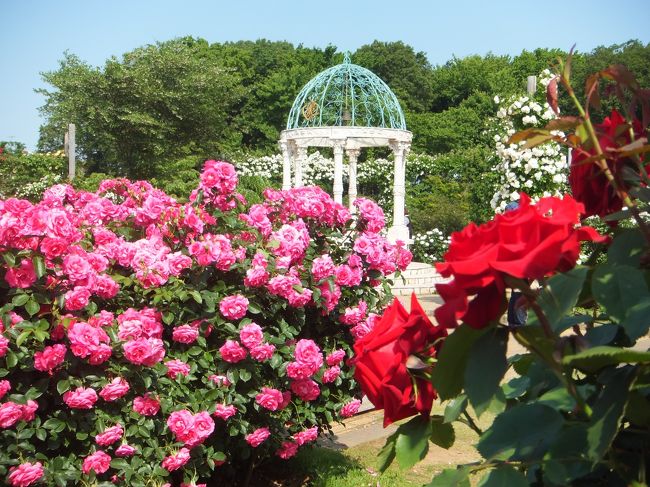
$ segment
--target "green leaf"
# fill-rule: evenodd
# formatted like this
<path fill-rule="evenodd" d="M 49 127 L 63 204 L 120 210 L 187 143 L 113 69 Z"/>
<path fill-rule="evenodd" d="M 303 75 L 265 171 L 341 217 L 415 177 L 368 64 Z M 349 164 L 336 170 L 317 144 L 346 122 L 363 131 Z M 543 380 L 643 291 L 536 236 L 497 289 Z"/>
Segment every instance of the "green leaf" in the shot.
<path fill-rule="evenodd" d="M 22 332 L 21 332 L 16 339 L 16 345 L 19 347 L 28 339 L 32 332 L 31 330 L 26 330 Z"/>
<path fill-rule="evenodd" d="M 248 382 L 251 378 L 252 377 L 251 372 L 246 369 L 241 369 L 239 372 L 239 378 L 244 382 Z"/>
<path fill-rule="evenodd" d="M 564 356 L 563 361 L 564 364 L 583 369 L 597 370 L 608 365 L 613 365 L 621 363 L 650 363 L 650 352 L 645 352 L 629 349 L 607 346 L 594 347 L 573 355 Z"/>
<path fill-rule="evenodd" d="M 597 302 L 604 307 L 608 314 L 619 323 L 624 322 L 628 309 L 643 300 L 650 299 L 647 285 L 643 273 L 637 269 L 626 265 L 602 264 L 595 269 L 592 279 L 592 289 L 593 295 Z"/>
<path fill-rule="evenodd" d="M 508 366 L 506 356 L 508 333 L 507 329 L 500 327 L 490 329 L 476 340 L 470 350 L 464 375 L 464 383 L 467 396 L 478 416 L 486 410 L 492 398 L 499 387 L 501 381 L 504 376 Z"/>
<path fill-rule="evenodd" d="M 612 342 L 617 335 L 620 328 L 619 326 L 611 323 L 605 324 L 588 329 L 584 336 L 585 340 L 593 347 L 602 345 L 606 345 Z"/>
<path fill-rule="evenodd" d="M 557 333 L 561 332 L 567 325 L 562 321 L 572 308 L 573 309 L 577 302 L 583 287 L 589 268 L 578 266 L 568 272 L 556 274 L 548 280 L 548 285 L 544 287 L 539 296 L 538 301 L 549 321 L 552 329 Z M 534 325 L 539 324 L 536 314 L 531 314 L 529 324 Z"/>
<path fill-rule="evenodd" d="M 4 260 L 9 267 L 14 267 L 16 263 L 15 258 L 15 256 L 10 252 L 4 252 L 2 255 Z"/>
<path fill-rule="evenodd" d="M 600 396 L 594 405 L 590 425 L 587 430 L 588 454 L 594 465 L 602 458 L 609 448 L 617 433 L 627 402 L 629 389 L 635 377 L 635 369 L 631 367 L 625 367 L 616 370 L 606 384 Z"/>
<path fill-rule="evenodd" d="M 524 475 L 510 466 L 504 465 L 506 466 L 500 466 L 489 471 L 487 475 L 485 475 L 477 485 L 477 487 L 528 487 L 528 483 Z"/>
<path fill-rule="evenodd" d="M 162 320 L 165 324 L 170 325 L 174 322 L 175 316 L 172 312 L 164 312 L 163 315 Z"/>
<path fill-rule="evenodd" d="M 495 418 L 491 426 L 481 437 L 476 448 L 485 459 L 513 460 L 525 460 L 539 459 L 554 441 L 564 422 L 563 418 L 558 412 L 551 408 L 540 404 L 522 404 L 507 410 Z"/>
<path fill-rule="evenodd" d="M 64 430 L 66 426 L 66 423 L 56 418 L 50 418 L 43 423 L 43 428 L 48 429 L 54 432 L 58 433 Z"/>
<path fill-rule="evenodd" d="M 516 340 L 522 345 L 528 349 L 534 348 L 537 353 L 541 354 L 546 362 L 550 362 L 554 361 L 553 355 L 555 348 L 555 344 L 553 340 L 548 338 L 541 327 L 530 324 L 525 326 L 519 327 L 514 330 L 513 334 Z"/>
<path fill-rule="evenodd" d="M 249 303 L 248 307 L 248 311 L 253 314 L 259 314 L 261 313 L 261 309 L 256 305 L 252 303 Z"/>
<path fill-rule="evenodd" d="M 505 398 L 508 399 L 514 399 L 519 397 L 523 395 L 526 391 L 530 385 L 530 377 L 526 376 L 519 377 L 515 377 L 502 386 L 502 390 Z"/>
<path fill-rule="evenodd" d="M 466 467 L 462 467 L 457 469 L 445 469 L 435 477 L 432 480 L 426 487 L 470 487 L 469 476 L 469 469 Z"/>
<path fill-rule="evenodd" d="M 199 303 L 197 304 L 202 304 L 203 300 L 201 295 L 198 291 L 194 290 L 192 290 L 187 293 L 190 295 L 191 295 L 195 302 Z"/>
<path fill-rule="evenodd" d="M 30 297 L 28 294 L 23 293 L 15 295 L 12 300 L 12 304 L 15 306 L 22 306 L 26 304 Z"/>
<path fill-rule="evenodd" d="M 39 312 L 40 308 L 40 306 L 34 299 L 30 299 L 25 305 L 25 308 L 31 317 L 32 316 Z"/>
<path fill-rule="evenodd" d="M 650 400 L 645 396 L 633 390 L 629 395 L 628 401 L 625 412 L 625 417 L 633 424 L 646 428 L 650 427 Z"/>
<path fill-rule="evenodd" d="M 444 412 L 444 423 L 450 423 L 456 420 L 462 413 L 465 410 L 468 403 L 468 399 L 465 394 L 461 394 L 450 401 L 447 405 Z"/>
<path fill-rule="evenodd" d="M 432 372 L 432 381 L 439 395 L 441 400 L 445 400 L 450 399 L 456 396 L 462 391 L 464 374 L 469 351 L 473 344 L 486 330 L 476 330 L 465 324 L 462 324 L 445 339 L 438 357 L 438 361 Z"/>
<path fill-rule="evenodd" d="M 646 242 L 642 233 L 637 229 L 627 230 L 616 236 L 610 245 L 607 252 L 607 261 L 612 264 L 619 265 L 625 265 L 638 268 L 640 264 L 640 259 L 646 247 Z"/>
<path fill-rule="evenodd" d="M 33 256 L 32 261 L 36 275 L 39 279 L 45 275 L 46 271 L 46 269 L 43 258 L 40 256 Z"/>
<path fill-rule="evenodd" d="M 395 448 L 396 457 L 400 468 L 405 469 L 410 468 L 425 457 L 429 447 L 428 441 L 431 431 L 431 422 L 425 416 L 419 415 L 398 427 Z"/>
<path fill-rule="evenodd" d="M 557 410 L 564 411 L 570 411 L 574 409 L 576 403 L 574 399 L 564 387 L 559 387 L 548 391 L 541 396 L 536 402 L 539 404 L 544 404 Z"/>
<path fill-rule="evenodd" d="M 64 379 L 57 382 L 57 386 L 56 387 L 59 394 L 62 394 L 70 389 L 71 386 L 69 380 Z"/>
<path fill-rule="evenodd" d="M 439 446 L 445 449 L 448 449 L 452 447 L 455 441 L 455 432 L 452 424 L 444 422 L 444 417 L 437 415 L 431 416 L 431 430 L 430 441 Z"/>
<path fill-rule="evenodd" d="M 621 326 L 625 331 L 626 335 L 633 341 L 645 336 L 650 328 L 650 299 L 645 299 L 629 307 L 626 311 L 625 319 L 621 322 Z"/>
<path fill-rule="evenodd" d="M 14 368 L 17 365 L 18 361 L 18 357 L 14 352 L 10 351 L 8 351 L 5 357 L 6 363 L 8 369 Z"/>
<path fill-rule="evenodd" d="M 395 458 L 395 444 L 397 437 L 398 433 L 396 432 L 387 438 L 386 442 L 382 448 L 378 456 L 378 468 L 380 472 L 383 472 L 391 465 Z"/>

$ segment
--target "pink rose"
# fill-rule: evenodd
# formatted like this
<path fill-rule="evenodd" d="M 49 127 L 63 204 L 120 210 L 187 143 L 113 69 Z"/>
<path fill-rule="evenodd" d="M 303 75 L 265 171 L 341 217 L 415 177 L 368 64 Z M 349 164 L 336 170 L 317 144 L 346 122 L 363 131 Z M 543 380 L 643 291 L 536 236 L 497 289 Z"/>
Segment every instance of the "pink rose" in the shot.
<path fill-rule="evenodd" d="M 251 349 L 261 344 L 263 340 L 263 333 L 262 329 L 257 323 L 251 323 L 244 326 L 240 331 L 240 340 L 247 348 Z"/>
<path fill-rule="evenodd" d="M 329 366 L 333 366 L 337 365 L 344 359 L 346 354 L 344 350 L 338 349 L 336 350 L 335 350 L 326 357 L 326 362 Z"/>
<path fill-rule="evenodd" d="M 20 264 L 20 267 L 16 268 L 12 267 L 7 270 L 5 275 L 5 279 L 10 286 L 14 288 L 23 288 L 21 289 L 29 288 L 36 280 L 36 276 L 33 264 L 31 259 L 23 259 Z"/>
<path fill-rule="evenodd" d="M 107 446 L 121 439 L 124 433 L 123 429 L 121 425 L 118 424 L 108 428 L 102 433 L 95 436 L 95 440 L 98 445 L 103 446 Z"/>
<path fill-rule="evenodd" d="M 165 362 L 165 366 L 167 367 L 167 374 L 171 379 L 176 379 L 179 374 L 184 376 L 189 374 L 190 370 L 190 366 L 184 362 L 180 360 L 175 359 Z"/>
<path fill-rule="evenodd" d="M 216 375 L 216 374 L 208 377 L 208 379 L 218 386 L 224 386 L 226 387 L 231 385 L 231 383 L 227 377 L 222 375 Z"/>
<path fill-rule="evenodd" d="M 252 358 L 258 361 L 265 361 L 270 359 L 275 351 L 275 346 L 271 344 L 265 343 L 266 344 L 261 344 L 250 349 L 250 354 Z"/>
<path fill-rule="evenodd" d="M 241 295 L 234 295 L 223 298 L 218 306 L 223 316 L 228 319 L 239 319 L 245 316 L 249 303 L 248 299 Z"/>
<path fill-rule="evenodd" d="M 101 450 L 99 450 L 84 459 L 82 469 L 83 473 L 87 475 L 92 469 L 95 473 L 100 474 L 104 473 L 110 468 L 111 457 L 107 454 Z"/>
<path fill-rule="evenodd" d="M 278 410 L 283 401 L 283 397 L 282 393 L 278 390 L 273 388 L 263 387 L 261 393 L 257 394 L 255 399 L 258 404 L 266 409 L 273 411 Z"/>
<path fill-rule="evenodd" d="M 22 419 L 23 415 L 23 410 L 21 405 L 9 401 L 0 405 L 0 428 L 9 428 Z"/>
<path fill-rule="evenodd" d="M 195 414 L 193 420 L 193 429 L 197 436 L 198 440 L 194 442 L 187 442 L 188 446 L 194 446 L 201 443 L 213 433 L 215 426 L 215 424 L 209 413 L 205 411 Z"/>
<path fill-rule="evenodd" d="M 136 450 L 135 448 L 130 445 L 126 444 L 121 444 L 115 451 L 115 455 L 119 457 L 129 457 L 135 454 Z"/>
<path fill-rule="evenodd" d="M 238 342 L 233 340 L 227 340 L 223 346 L 219 350 L 224 361 L 231 363 L 236 363 L 240 361 L 245 359 L 247 355 L 246 349 L 240 346 Z"/>
<path fill-rule="evenodd" d="M 260 428 L 245 436 L 245 440 L 254 448 L 258 446 L 270 437 L 270 430 L 266 427 L 262 427 L 264 428 Z"/>
<path fill-rule="evenodd" d="M 181 325 L 174 328 L 172 334 L 172 339 L 177 342 L 187 344 L 193 343 L 198 338 L 199 332 L 198 326 L 194 325 L 187 324 Z"/>
<path fill-rule="evenodd" d="M 41 462 L 31 463 L 27 462 L 21 464 L 17 467 L 13 467 L 10 469 L 10 473 L 7 479 L 13 487 L 28 487 L 43 477 L 43 468 Z"/>
<path fill-rule="evenodd" d="M 307 443 L 312 442 L 316 440 L 318 436 L 318 426 L 313 427 L 308 429 L 300 432 L 292 436 L 294 440 L 299 446 L 301 446 Z"/>
<path fill-rule="evenodd" d="M 114 401 L 122 397 L 129 391 L 130 387 L 128 382 L 124 379 L 120 377 L 115 377 L 110 383 L 103 387 L 99 394 L 104 400 L 109 402 Z"/>
<path fill-rule="evenodd" d="M 124 356 L 131 362 L 137 365 L 153 366 L 162 361 L 165 355 L 165 351 L 163 341 L 157 338 L 140 338 L 136 340 L 129 341 L 123 344 Z"/>
<path fill-rule="evenodd" d="M 88 288 L 81 286 L 75 286 L 73 290 L 68 291 L 65 295 L 65 309 L 71 311 L 80 310 L 84 308 L 88 305 L 91 294 L 90 290 Z"/>
<path fill-rule="evenodd" d="M 35 414 L 38 408 L 38 403 L 30 399 L 25 405 L 21 405 L 22 413 L 22 420 L 27 422 L 31 421 L 35 419 Z"/>
<path fill-rule="evenodd" d="M 4 357 L 7 353 L 9 349 L 9 340 L 1 334 L 0 335 L 0 358 Z"/>
<path fill-rule="evenodd" d="M 312 401 L 316 399 L 320 395 L 320 391 L 319 387 L 317 383 L 310 379 L 300 379 L 292 382 L 291 387 L 292 392 L 305 401 Z"/>
<path fill-rule="evenodd" d="M 78 387 L 76 390 L 64 393 L 63 398 L 64 402 L 72 409 L 91 409 L 94 405 L 98 398 L 96 392 L 91 388 Z"/>
<path fill-rule="evenodd" d="M 57 344 L 50 346 L 46 346 L 43 351 L 35 352 L 34 357 L 34 368 L 40 371 L 47 372 L 51 375 L 53 370 L 57 367 L 64 361 L 67 348 L 61 344 Z"/>
<path fill-rule="evenodd" d="M 334 275 L 336 270 L 335 266 L 330 255 L 325 254 L 320 257 L 314 259 L 312 265 L 311 271 L 313 275 L 314 281 L 319 281 L 330 276 Z"/>
<path fill-rule="evenodd" d="M 148 395 L 143 396 L 139 396 L 134 399 L 133 404 L 133 409 L 138 413 L 144 416 L 151 416 L 155 415 L 159 412 L 160 408 L 160 402 L 156 399 L 147 394 Z"/>
<path fill-rule="evenodd" d="M 341 408 L 340 415 L 343 418 L 347 418 L 357 414 L 361 404 L 361 401 L 358 399 L 354 399 L 346 404 Z"/>
<path fill-rule="evenodd" d="M 333 382 L 337 379 L 340 374 L 340 368 L 337 366 L 333 366 L 330 368 L 326 369 L 323 375 L 322 382 L 325 383 L 329 383 Z"/>
<path fill-rule="evenodd" d="M 283 459 L 288 459 L 292 457 L 297 453 L 299 447 L 298 443 L 286 441 L 281 444 L 280 449 L 276 453 L 276 455 Z"/>
<path fill-rule="evenodd" d="M 232 405 L 227 405 L 220 403 L 216 404 L 216 409 L 213 415 L 225 421 L 237 413 L 237 409 Z"/>
<path fill-rule="evenodd" d="M 11 388 L 10 382 L 7 380 L 0 380 L 0 399 L 2 399 Z"/>
<path fill-rule="evenodd" d="M 171 472 L 180 468 L 184 466 L 190 459 L 190 451 L 187 447 L 182 447 L 176 454 L 165 457 L 162 462 L 162 467 Z"/>
<path fill-rule="evenodd" d="M 191 436 L 194 423 L 194 418 L 191 412 L 186 410 L 173 411 L 168 418 L 167 425 L 171 432 L 175 435 L 178 440 L 183 442 Z"/>

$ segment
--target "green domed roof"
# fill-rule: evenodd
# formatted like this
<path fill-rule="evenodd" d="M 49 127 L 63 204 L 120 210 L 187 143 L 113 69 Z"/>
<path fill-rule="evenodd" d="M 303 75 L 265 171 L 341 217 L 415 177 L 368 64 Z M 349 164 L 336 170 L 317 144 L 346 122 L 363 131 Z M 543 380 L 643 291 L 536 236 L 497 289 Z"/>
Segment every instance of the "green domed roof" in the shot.
<path fill-rule="evenodd" d="M 347 52 L 343 63 L 324 70 L 307 83 L 300 92 L 294 102 L 287 121 L 287 130 L 306 127 L 351 126 L 390 128 L 406 130 L 404 115 L 396 97 L 384 81 L 367 69 L 352 63 Z"/>

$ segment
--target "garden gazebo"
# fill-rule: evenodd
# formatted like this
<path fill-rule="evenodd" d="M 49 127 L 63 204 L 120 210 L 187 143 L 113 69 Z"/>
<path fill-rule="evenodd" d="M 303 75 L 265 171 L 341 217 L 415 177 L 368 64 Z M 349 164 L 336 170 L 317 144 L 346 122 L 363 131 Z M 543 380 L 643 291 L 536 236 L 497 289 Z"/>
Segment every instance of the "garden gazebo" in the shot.
<path fill-rule="evenodd" d="M 405 176 L 405 163 L 412 139 L 412 133 L 407 130 L 402 110 L 396 97 L 384 81 L 367 69 L 352 63 L 346 52 L 343 63 L 324 70 L 306 84 L 296 98 L 289 114 L 286 130 L 282 131 L 279 143 L 283 156 L 283 189 L 302 186 L 302 169 L 309 147 L 332 147 L 334 155 L 334 169 L 333 196 L 335 201 L 342 203 L 343 191 L 343 172 L 344 156 L 347 156 L 349 180 L 348 198 L 351 210 L 357 194 L 357 159 L 363 147 L 391 147 L 394 156 L 393 203 L 393 223 L 388 232 L 388 238 L 392 241 L 401 240 L 408 243 L 409 232 L 404 220 Z"/>

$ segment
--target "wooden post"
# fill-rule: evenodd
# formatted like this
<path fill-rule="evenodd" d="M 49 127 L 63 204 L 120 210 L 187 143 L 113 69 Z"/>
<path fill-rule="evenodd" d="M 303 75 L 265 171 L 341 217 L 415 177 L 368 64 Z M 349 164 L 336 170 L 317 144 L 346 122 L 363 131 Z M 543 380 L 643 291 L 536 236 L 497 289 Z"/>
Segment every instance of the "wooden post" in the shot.
<path fill-rule="evenodd" d="M 68 178 L 73 181 L 76 171 L 76 162 L 75 158 L 76 150 L 76 143 L 75 139 L 76 131 L 75 124 L 68 124 L 68 131 L 65 137 L 65 146 L 68 157 Z"/>
<path fill-rule="evenodd" d="M 527 93 L 532 96 L 536 91 L 536 84 L 537 86 L 536 76 L 528 76 L 527 79 Z"/>

